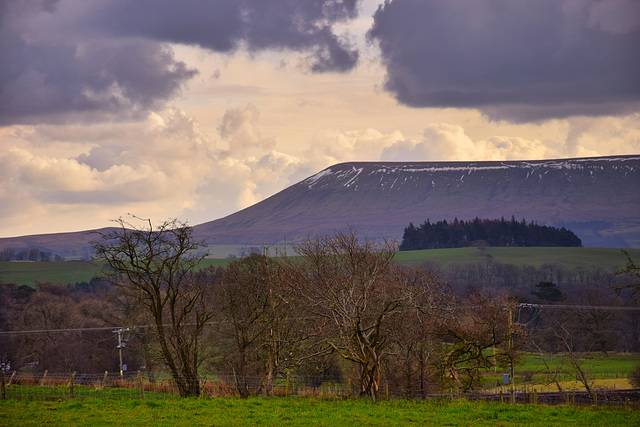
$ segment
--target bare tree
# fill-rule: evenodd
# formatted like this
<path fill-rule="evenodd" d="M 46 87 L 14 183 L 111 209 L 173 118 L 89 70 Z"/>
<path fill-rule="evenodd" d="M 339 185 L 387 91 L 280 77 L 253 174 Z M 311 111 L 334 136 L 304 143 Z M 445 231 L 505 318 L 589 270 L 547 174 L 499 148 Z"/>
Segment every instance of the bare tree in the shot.
<path fill-rule="evenodd" d="M 294 261 L 299 268 L 292 287 L 306 303 L 309 312 L 323 322 L 326 345 L 343 358 L 354 363 L 357 368 L 361 396 L 378 397 L 382 362 L 387 354 L 387 345 L 389 318 L 399 313 L 411 298 L 402 275 L 392 262 L 397 249 L 395 244 L 388 242 L 377 243 L 370 240 L 359 240 L 355 229 L 323 235 L 313 239 L 307 239 L 296 245 L 295 250 L 303 259 Z"/>
<path fill-rule="evenodd" d="M 567 369 L 568 373 L 576 379 L 585 389 L 594 402 L 597 400 L 594 388 L 595 383 L 593 380 L 591 370 L 594 368 L 587 368 L 584 364 L 584 353 L 576 352 L 575 349 L 571 333 L 566 329 L 564 325 L 560 324 L 555 332 L 556 337 L 558 338 L 565 351 L 563 358 L 566 362 Z"/>
<path fill-rule="evenodd" d="M 169 369 L 181 396 L 197 396 L 201 393 L 197 370 L 201 361 L 199 337 L 204 325 L 213 316 L 205 298 L 208 284 L 196 279 L 192 272 L 205 255 L 201 250 L 202 245 L 194 240 L 191 228 L 175 219 L 166 221 L 154 228 L 151 221 L 133 217 L 147 225 L 143 227 L 137 227 L 121 218 L 114 221 L 120 226 L 117 231 L 98 233 L 100 238 L 92 243 L 95 250 L 94 259 L 107 262 L 103 275 L 114 283 L 126 297 L 139 301 L 152 323 L 163 361 Z"/>
<path fill-rule="evenodd" d="M 616 272 L 617 275 L 627 275 L 630 279 L 630 283 L 613 286 L 614 290 L 619 294 L 624 291 L 628 291 L 629 293 L 630 299 L 636 303 L 640 302 L 640 265 L 637 265 L 634 260 L 633 260 L 629 251 L 622 249 L 622 251 L 626 259 L 626 263 L 624 268 Z"/>
<path fill-rule="evenodd" d="M 537 353 L 539 357 L 541 362 L 544 364 L 546 372 L 550 375 L 549 380 L 545 385 L 555 384 L 559 392 L 563 391 L 561 383 L 561 374 L 563 373 L 564 363 L 564 359 L 561 357 L 557 358 L 547 355 L 539 345 L 532 341 L 532 345 L 534 346 Z"/>
<path fill-rule="evenodd" d="M 411 301 L 405 308 L 399 316 L 394 316 L 390 319 L 392 323 L 389 328 L 389 346 L 391 357 L 385 362 L 385 377 L 388 383 L 396 386 L 402 394 L 409 398 L 419 395 L 424 398 L 432 390 L 435 383 L 432 368 L 433 360 L 441 343 L 434 333 L 439 318 L 451 310 L 450 304 L 452 300 L 449 287 L 439 281 L 434 271 L 424 267 L 417 268 L 405 268 L 404 273 L 412 295 Z"/>
<path fill-rule="evenodd" d="M 472 389 L 479 384 L 482 371 L 497 365 L 513 364 L 518 354 L 518 350 L 522 343 L 524 331 L 521 326 L 513 323 L 510 319 L 515 303 L 505 295 L 491 296 L 483 295 L 473 290 L 463 301 L 458 301 L 454 309 L 448 315 L 441 318 L 437 331 L 443 341 L 440 358 L 438 365 L 443 379 L 450 378 L 454 381 L 455 385 L 467 391 Z"/>
<path fill-rule="evenodd" d="M 311 319 L 301 314 L 296 296 L 290 292 L 283 277 L 288 271 L 280 265 L 277 259 L 266 256 L 266 249 L 264 254 L 252 253 L 248 256 L 231 262 L 223 271 L 221 278 L 215 285 L 216 302 L 220 315 L 221 321 L 218 328 L 217 342 L 220 348 L 220 358 L 211 362 L 219 369 L 229 368 L 233 374 L 237 391 L 241 397 L 246 398 L 253 392 L 261 392 L 267 396 L 272 394 L 277 376 L 288 369 L 297 368 L 303 361 L 314 358 L 316 351 L 309 348 L 312 344 L 310 338 L 317 334 Z M 252 390 L 250 377 L 260 377 L 260 383 L 254 381 Z M 205 274 L 211 269 L 204 269 Z"/>
<path fill-rule="evenodd" d="M 261 345 L 266 339 L 266 335 L 273 325 L 274 319 L 274 311 L 284 301 L 273 294 L 268 271 L 270 262 L 266 256 L 253 254 L 248 257 L 232 262 L 226 269 L 221 280 L 218 285 L 222 316 L 225 321 L 221 328 L 223 332 L 227 330 L 233 341 L 235 350 L 227 360 L 233 371 L 237 390 L 241 397 L 245 398 L 249 396 L 250 392 L 248 381 L 248 376 L 250 369 L 254 375 L 261 374 L 265 367 L 256 362 L 256 356 Z M 248 365 L 254 365 L 252 370 Z"/>

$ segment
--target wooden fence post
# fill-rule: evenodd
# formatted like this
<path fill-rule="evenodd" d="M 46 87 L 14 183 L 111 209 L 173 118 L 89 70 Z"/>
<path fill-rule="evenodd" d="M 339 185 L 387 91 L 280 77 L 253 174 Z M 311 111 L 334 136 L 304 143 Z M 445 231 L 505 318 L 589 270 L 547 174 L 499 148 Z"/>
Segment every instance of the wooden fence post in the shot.
<path fill-rule="evenodd" d="M 3 369 L 1 369 L 1 397 L 3 400 L 6 399 L 6 389 L 5 370 Z"/>
<path fill-rule="evenodd" d="M 286 383 L 285 392 L 285 396 L 288 397 L 289 397 L 290 378 L 290 373 L 288 372 L 287 371 Z"/>
<path fill-rule="evenodd" d="M 70 394 L 70 398 L 73 399 L 74 397 L 74 378 L 76 373 L 74 372 L 70 375 L 69 390 Z"/>
<path fill-rule="evenodd" d="M 141 394 L 141 399 L 144 400 L 145 400 L 145 392 L 143 380 L 142 375 L 140 371 L 138 371 L 138 376 L 139 386 Z"/>

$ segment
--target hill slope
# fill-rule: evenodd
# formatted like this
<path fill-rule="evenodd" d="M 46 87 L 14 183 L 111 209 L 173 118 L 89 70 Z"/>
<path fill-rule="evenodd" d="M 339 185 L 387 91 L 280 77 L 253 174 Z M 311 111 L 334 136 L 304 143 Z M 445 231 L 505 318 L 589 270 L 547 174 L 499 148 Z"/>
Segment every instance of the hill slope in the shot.
<path fill-rule="evenodd" d="M 601 247 L 640 247 L 640 156 L 616 156 L 609 157 L 536 161 L 469 162 L 420 162 L 410 163 L 364 162 L 344 163 L 332 166 L 250 207 L 223 218 L 195 226 L 194 234 L 212 244 L 258 245 L 274 243 L 347 227 L 350 223 L 370 238 L 388 237 L 400 239 L 408 223 L 420 224 L 426 220 L 489 218 L 524 218 L 542 225 L 565 226 L 575 232 L 582 240 L 584 246 Z M 38 247 L 64 256 L 81 255 L 86 252 L 91 235 L 80 232 L 0 239 L 0 248 Z"/>
<path fill-rule="evenodd" d="M 273 243 L 283 240 L 342 228 L 352 223 L 367 236 L 401 238 L 404 228 L 410 222 L 421 223 L 426 220 L 486 218 L 525 218 L 546 225 L 567 226 L 581 238 L 585 246 L 620 247 L 640 247 L 640 156 L 617 156 L 613 157 L 537 161 L 388 163 L 384 162 L 345 163 L 332 166 L 296 184 L 257 204 L 224 218 L 196 226 L 194 231 L 211 243 Z"/>

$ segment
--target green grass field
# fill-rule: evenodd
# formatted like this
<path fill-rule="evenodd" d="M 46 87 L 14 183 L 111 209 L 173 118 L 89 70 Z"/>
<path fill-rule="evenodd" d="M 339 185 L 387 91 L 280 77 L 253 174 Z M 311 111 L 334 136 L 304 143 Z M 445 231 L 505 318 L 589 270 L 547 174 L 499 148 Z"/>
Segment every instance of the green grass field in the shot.
<path fill-rule="evenodd" d="M 515 248 L 498 247 L 494 248 L 487 248 L 483 251 L 477 248 L 442 249 L 417 251 L 405 251 L 397 253 L 396 260 L 401 263 L 411 265 L 420 265 L 426 263 L 442 266 L 452 264 L 456 265 L 486 262 L 489 257 L 493 261 L 505 264 L 513 264 L 519 266 L 528 265 L 539 267 L 545 264 L 560 264 L 569 269 L 580 267 L 586 267 L 599 266 L 609 271 L 614 271 L 624 267 L 626 259 L 620 249 L 614 248 L 562 248 L 558 247 L 546 248 L 541 247 L 525 248 Z M 640 258 L 640 249 L 632 249 L 628 251 L 634 259 Z"/>
<path fill-rule="evenodd" d="M 620 390 L 632 388 L 628 378 L 630 372 L 640 365 L 640 353 L 612 353 L 606 356 L 599 352 L 584 355 L 583 368 L 588 374 L 588 378 L 593 384 L 595 388 Z M 549 376 L 540 356 L 534 353 L 529 353 L 523 356 L 522 363 L 515 366 L 515 382 L 517 387 L 535 388 L 538 392 L 549 391 L 558 391 L 557 386 L 550 382 Z M 496 382 L 502 383 L 502 374 L 508 372 L 506 367 L 495 369 L 484 373 L 483 378 L 483 384 L 490 389 L 497 392 L 501 388 L 495 388 Z M 569 374 L 569 369 L 565 366 L 565 372 L 559 376 L 561 386 L 563 390 L 577 390 L 584 391 L 584 387 Z M 561 355 L 549 355 L 546 360 L 552 366 L 558 366 Z"/>
<path fill-rule="evenodd" d="M 625 259 L 620 249 L 610 248 L 488 248 L 484 251 L 474 248 L 463 248 L 459 249 L 446 249 L 399 252 L 395 257 L 398 262 L 409 265 L 420 265 L 425 264 L 443 266 L 452 264 L 457 265 L 486 262 L 489 256 L 496 262 L 521 266 L 528 265 L 539 267 L 545 264 L 560 264 L 569 269 L 599 266 L 608 271 L 615 271 L 625 266 Z M 68 261 L 59 263 L 25 262 L 0 262 L 0 283 L 13 283 L 32 286 L 37 282 L 68 283 L 87 282 L 99 272 L 101 267 L 98 263 L 87 261 Z M 224 266 L 232 260 L 225 258 L 208 258 L 201 263 L 201 267 L 213 266 Z M 631 249 L 630 253 L 634 259 L 640 258 L 640 249 Z"/>
<path fill-rule="evenodd" d="M 333 426 L 366 425 L 374 426 L 423 425 L 507 426 L 512 425 L 547 426 L 563 425 L 590 426 L 623 426 L 640 425 L 640 411 L 631 407 L 596 407 L 513 405 L 494 403 L 455 401 L 449 402 L 391 400 L 376 403 L 363 400 L 322 400 L 311 398 L 251 398 L 246 400 L 231 398 L 214 398 L 156 401 L 100 399 L 53 401 L 24 401 L 8 400 L 0 401 L 0 426 L 59 425 L 113 425 L 150 426 L 154 425 L 191 426 L 201 425 L 218 426 L 265 426 L 296 425 Z"/>
<path fill-rule="evenodd" d="M 89 261 L 68 261 L 64 262 L 0 262 L 0 284 L 5 283 L 14 283 L 20 285 L 35 286 L 37 282 L 47 282 L 63 284 L 82 282 L 88 282 L 99 273 L 102 267 L 100 263 Z M 205 268 L 211 265 L 216 266 L 226 266 L 230 261 L 230 259 L 212 259 L 204 259 L 200 266 Z"/>

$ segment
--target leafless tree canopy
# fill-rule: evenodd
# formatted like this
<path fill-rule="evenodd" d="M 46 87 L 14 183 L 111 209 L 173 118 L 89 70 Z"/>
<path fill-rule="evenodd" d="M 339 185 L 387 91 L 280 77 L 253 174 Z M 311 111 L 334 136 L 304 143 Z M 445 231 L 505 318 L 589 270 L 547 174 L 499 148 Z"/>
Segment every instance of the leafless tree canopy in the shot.
<path fill-rule="evenodd" d="M 196 279 L 192 273 L 205 254 L 198 252 L 202 246 L 194 241 L 191 228 L 176 220 L 169 220 L 154 228 L 150 220 L 146 220 L 147 226 L 139 228 L 119 217 L 116 221 L 120 227 L 118 231 L 100 234 L 99 239 L 93 242 L 96 260 L 105 261 L 104 276 L 120 289 L 124 297 L 140 303 L 153 326 L 163 362 L 167 365 L 183 396 L 199 396 L 199 384 L 197 369 L 201 361 L 199 350 L 199 336 L 205 323 L 211 318 L 212 313 L 205 300 L 206 283 Z"/>
<path fill-rule="evenodd" d="M 0 286 L 0 324 L 3 330 L 62 330 L 55 334 L 0 335 L 0 364 L 36 371 L 113 371 L 118 364 L 113 328 L 136 327 L 123 352 L 132 369 L 170 372 L 182 396 L 197 396 L 201 393 L 198 372 L 220 375 L 240 397 L 254 394 L 273 395 L 277 382 L 294 375 L 315 387 L 328 383 L 350 384 L 359 395 L 376 400 L 387 387 L 409 398 L 447 390 L 469 391 L 480 387 L 487 370 L 506 371 L 524 351 L 537 351 L 547 368 L 551 382 L 560 386 L 559 377 L 571 374 L 591 393 L 592 379 L 582 360 L 587 351 L 633 351 L 640 348 L 640 315 L 629 307 L 637 304 L 637 266 L 626 252 L 627 266 L 619 276 L 596 269 L 568 269 L 547 263 L 539 268 L 501 265 L 488 257 L 479 264 L 434 269 L 424 265 L 411 267 L 394 262 L 397 248 L 393 242 L 361 239 L 355 229 L 319 235 L 297 243 L 294 257 L 280 252 L 273 256 L 256 253 L 229 262 L 225 267 L 198 268 L 205 254 L 187 225 L 172 219 L 154 227 L 150 221 L 133 217 L 130 221 L 118 218 L 116 231 L 99 233 L 94 243 L 96 259 L 105 263 L 102 278 L 74 285 L 38 284 L 37 289 L 12 285 Z M 103 331 L 84 330 L 98 325 Z M 626 309 L 605 310 L 598 306 Z"/>

